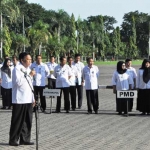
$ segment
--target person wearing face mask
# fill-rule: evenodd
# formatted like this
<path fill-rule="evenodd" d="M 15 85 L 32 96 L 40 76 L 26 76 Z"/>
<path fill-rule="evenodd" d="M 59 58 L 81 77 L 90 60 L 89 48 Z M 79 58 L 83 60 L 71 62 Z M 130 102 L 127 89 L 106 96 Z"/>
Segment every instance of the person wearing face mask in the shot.
<path fill-rule="evenodd" d="M 144 115 L 147 113 L 148 116 L 150 113 L 150 60 L 146 59 L 144 59 L 142 63 L 142 65 L 140 69 L 138 71 L 137 77 L 137 81 L 136 86 L 138 91 L 137 106 L 137 110 L 138 110 L 143 113 L 141 114 Z"/>
<path fill-rule="evenodd" d="M 42 112 L 45 112 L 46 106 L 46 100 L 44 95 L 43 97 L 43 91 L 45 88 L 45 84 L 46 86 L 45 80 L 49 75 L 49 70 L 47 66 L 47 65 L 42 62 L 42 57 L 41 55 L 37 55 L 36 57 L 36 61 L 30 66 L 31 70 L 35 70 L 36 71 L 36 75 L 32 78 L 34 79 L 33 81 L 34 91 L 36 99 L 36 102 L 38 98 L 38 94 L 40 95 L 40 99 L 41 107 Z M 35 112 L 35 109 L 34 110 Z"/>
<path fill-rule="evenodd" d="M 87 99 L 88 113 L 88 114 L 92 114 L 92 107 L 93 105 L 93 109 L 96 115 L 97 114 L 98 114 L 99 103 L 98 96 L 98 80 L 99 74 L 100 76 L 99 70 L 97 66 L 93 65 L 94 63 L 92 58 L 90 57 L 88 58 L 87 59 L 87 67 L 86 65 L 83 69 L 83 80 L 82 82 L 86 81 L 85 82 L 86 95 Z"/>
<path fill-rule="evenodd" d="M 117 94 L 117 91 L 126 90 L 131 90 L 132 88 L 133 81 L 130 75 L 127 71 L 125 64 L 125 62 L 121 61 L 120 60 L 117 64 L 117 68 L 115 72 L 114 71 L 112 79 L 113 89 L 113 93 L 116 94 Z M 119 115 L 123 114 L 121 113 L 124 112 L 124 114 L 127 114 L 127 100 L 129 99 L 125 98 L 117 98 L 116 96 L 116 109 Z M 130 108 L 129 105 L 128 108 Z M 130 104 L 129 102 L 128 104 Z"/>
<path fill-rule="evenodd" d="M 2 97 L 3 107 L 0 109 L 6 109 L 6 107 L 7 105 L 9 110 L 11 107 L 12 91 L 12 73 L 13 67 L 11 66 L 10 68 L 11 62 L 12 61 L 8 58 L 6 58 L 1 69 L 1 80 L 0 78 L 1 84 Z"/>

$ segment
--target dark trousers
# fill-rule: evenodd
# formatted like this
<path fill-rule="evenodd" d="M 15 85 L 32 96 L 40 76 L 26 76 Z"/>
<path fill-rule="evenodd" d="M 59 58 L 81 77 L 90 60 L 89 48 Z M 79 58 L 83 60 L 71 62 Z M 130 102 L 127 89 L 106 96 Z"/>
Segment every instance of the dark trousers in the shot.
<path fill-rule="evenodd" d="M 130 106 L 129 111 L 132 111 L 133 107 L 133 100 L 135 99 L 131 98 L 129 100 Z"/>
<path fill-rule="evenodd" d="M 2 99 L 2 103 L 3 107 L 9 106 L 9 108 L 12 104 L 12 89 L 6 89 L 2 87 L 1 86 Z"/>
<path fill-rule="evenodd" d="M 88 108 L 88 112 L 92 112 L 92 104 L 93 106 L 94 111 L 97 111 L 99 106 L 98 93 L 98 89 L 94 90 L 86 90 L 87 104 Z"/>
<path fill-rule="evenodd" d="M 13 142 L 17 142 L 19 139 L 20 137 L 20 142 L 30 142 L 31 136 L 32 119 L 32 105 L 31 103 L 29 104 L 13 104 L 12 116 L 11 120 L 10 135 L 10 141 Z"/>
<path fill-rule="evenodd" d="M 70 86 L 70 93 L 71 101 L 72 109 L 75 109 L 76 107 L 76 86 Z"/>
<path fill-rule="evenodd" d="M 46 100 L 44 95 L 43 97 L 43 89 L 45 89 L 45 86 L 34 86 L 34 90 L 35 98 L 36 102 L 38 99 L 38 93 L 40 96 L 40 100 L 41 106 L 43 109 L 44 111 L 46 108 Z"/>
<path fill-rule="evenodd" d="M 60 90 L 60 96 L 57 97 L 57 100 L 56 111 L 60 112 L 61 105 L 61 101 L 62 91 L 63 91 L 64 98 L 65 110 L 67 110 L 65 111 L 70 110 L 70 106 L 69 93 L 69 87 L 65 87 L 63 88 L 59 88 Z"/>
<path fill-rule="evenodd" d="M 56 88 L 56 84 L 55 86 L 56 82 L 56 79 L 54 79 L 48 78 L 48 88 L 51 89 L 55 89 Z"/>
<path fill-rule="evenodd" d="M 76 83 L 76 87 L 78 95 L 78 107 L 82 107 L 82 103 L 83 95 L 83 86 L 82 85 L 78 85 L 78 83 Z"/>

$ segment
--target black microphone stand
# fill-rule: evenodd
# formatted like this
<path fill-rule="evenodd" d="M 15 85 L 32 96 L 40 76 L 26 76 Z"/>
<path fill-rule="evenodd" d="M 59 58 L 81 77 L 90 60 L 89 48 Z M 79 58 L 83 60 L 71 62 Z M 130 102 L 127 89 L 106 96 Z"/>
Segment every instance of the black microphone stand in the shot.
<path fill-rule="evenodd" d="M 39 102 L 38 101 L 38 97 L 36 94 L 35 101 L 35 112 L 36 126 L 36 150 L 38 150 L 38 142 L 39 128 L 38 123 L 39 121 L 39 117 L 38 108 Z M 27 76 L 25 73 L 24 76 L 28 83 L 30 87 L 33 94 L 34 96 L 34 91 L 31 86 L 27 78 Z M 36 100 L 37 98 L 37 102 Z"/>
<path fill-rule="evenodd" d="M 37 100 L 36 98 L 35 110 L 35 114 L 36 124 L 36 150 L 38 150 L 38 143 L 39 129 L 39 125 L 38 127 L 39 123 L 39 115 L 38 106 L 39 108 L 38 96 L 36 95 Z"/>

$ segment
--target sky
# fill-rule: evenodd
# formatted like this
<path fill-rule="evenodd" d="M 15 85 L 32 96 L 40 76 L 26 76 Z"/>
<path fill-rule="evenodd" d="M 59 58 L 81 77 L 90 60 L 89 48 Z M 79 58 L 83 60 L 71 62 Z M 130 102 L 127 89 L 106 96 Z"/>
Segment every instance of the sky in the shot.
<path fill-rule="evenodd" d="M 123 19 L 124 14 L 129 12 L 138 10 L 140 12 L 146 13 L 150 14 L 150 0 L 28 0 L 29 3 L 37 3 L 41 5 L 47 10 L 53 10 L 58 11 L 56 10 L 61 9 L 65 10 L 70 16 L 73 13 L 76 19 L 80 16 L 81 19 L 85 19 L 90 16 L 103 15 L 113 16 L 117 21 L 118 23 L 114 25 L 116 26 L 120 26 L 123 20 L 122 17 Z"/>

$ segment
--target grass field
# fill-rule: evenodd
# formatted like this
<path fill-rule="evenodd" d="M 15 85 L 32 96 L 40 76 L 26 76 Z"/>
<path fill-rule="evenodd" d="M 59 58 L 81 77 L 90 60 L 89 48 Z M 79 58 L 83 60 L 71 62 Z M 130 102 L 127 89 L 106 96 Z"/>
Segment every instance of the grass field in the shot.
<path fill-rule="evenodd" d="M 97 65 L 116 65 L 118 61 L 103 61 L 105 62 L 101 61 L 95 61 L 94 64 Z M 134 61 L 133 59 L 132 64 L 133 65 L 141 65 L 143 60 L 136 60 Z M 86 64 L 86 63 L 85 62 L 85 64 Z"/>

